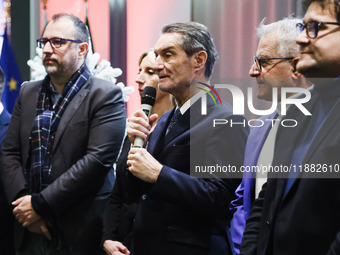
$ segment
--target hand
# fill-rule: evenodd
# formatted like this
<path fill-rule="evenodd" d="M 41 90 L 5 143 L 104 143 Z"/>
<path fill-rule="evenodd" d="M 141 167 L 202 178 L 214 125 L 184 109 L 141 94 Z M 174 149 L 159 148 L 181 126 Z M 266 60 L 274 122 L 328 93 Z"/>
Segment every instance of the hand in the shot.
<path fill-rule="evenodd" d="M 148 118 L 145 113 L 141 110 L 139 110 L 133 114 L 134 115 L 127 119 L 127 134 L 131 143 L 133 143 L 135 139 L 136 135 L 144 139 L 146 139 L 149 134 L 151 129 L 151 125 L 157 120 L 158 116 L 157 114 L 153 114 Z"/>
<path fill-rule="evenodd" d="M 31 203 L 31 195 L 27 195 L 20 198 L 13 202 L 12 203 L 13 206 L 16 206 L 13 211 L 13 213 L 18 221 L 24 226 L 22 227 L 27 227 L 35 222 L 41 218 L 34 210 Z"/>
<path fill-rule="evenodd" d="M 129 255 L 130 253 L 130 252 L 121 242 L 109 240 L 106 240 L 103 245 L 103 248 L 107 255 L 118 255 L 125 254 Z"/>
<path fill-rule="evenodd" d="M 39 220 L 32 224 L 28 227 L 27 228 L 30 232 L 38 234 L 43 234 L 48 240 L 52 240 L 52 238 L 50 232 L 48 230 L 46 222 L 41 218 Z"/>
<path fill-rule="evenodd" d="M 142 148 L 131 148 L 131 149 L 128 156 L 127 165 L 129 166 L 128 170 L 135 176 L 140 179 L 146 182 L 153 183 L 155 183 L 157 180 L 163 165 L 158 162 L 146 149 Z"/>

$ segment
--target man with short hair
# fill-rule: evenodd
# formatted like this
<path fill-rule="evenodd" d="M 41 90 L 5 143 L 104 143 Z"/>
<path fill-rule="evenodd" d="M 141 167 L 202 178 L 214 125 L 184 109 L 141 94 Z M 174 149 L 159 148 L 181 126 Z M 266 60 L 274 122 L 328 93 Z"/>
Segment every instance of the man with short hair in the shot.
<path fill-rule="evenodd" d="M 187 23 L 176 23 L 164 26 L 161 35 L 154 48 L 156 55 L 155 69 L 160 79 L 159 86 L 161 90 L 172 94 L 178 105 L 160 118 L 155 129 L 151 134 L 148 143 L 147 150 L 143 148 L 131 148 L 127 163 L 132 174 L 143 181 L 143 193 L 141 194 L 133 229 L 132 254 L 143 254 L 182 255 L 193 254 L 197 255 L 210 254 L 231 254 L 231 249 L 226 232 L 231 216 L 228 206 L 230 202 L 234 197 L 234 191 L 239 183 L 239 179 L 231 179 L 229 173 L 207 175 L 209 178 L 194 178 L 190 176 L 193 166 L 225 166 L 232 165 L 239 169 L 243 161 L 244 147 L 248 131 L 243 125 L 213 127 L 213 119 L 220 119 L 241 123 L 246 122 L 245 117 L 233 115 L 231 106 L 225 103 L 215 104 L 211 98 L 207 96 L 207 116 L 201 114 L 201 99 L 197 86 L 204 84 L 207 89 L 214 65 L 218 56 L 215 46 L 209 32 L 204 25 L 194 22 Z M 150 123 L 158 117 L 152 114 L 149 119 L 142 111 L 137 111 L 132 117 L 128 119 L 127 132 L 131 141 L 137 136 L 145 138 L 150 134 Z"/>
<path fill-rule="evenodd" d="M 309 0 L 304 3 L 308 8 L 302 23 L 297 25 L 299 35 L 296 40 L 300 47 L 300 59 L 297 65 L 297 70 L 314 83 L 312 97 L 305 107 L 312 115 L 305 115 L 296 106 L 291 106 L 287 113 L 287 118 L 294 118 L 299 124 L 294 128 L 279 128 L 277 136 L 273 162 L 273 166 L 283 166 L 291 170 L 286 173 L 274 173 L 270 175 L 259 196 L 255 202 L 247 223 L 241 247 L 241 254 L 273 254 L 277 255 L 320 254 L 340 254 L 340 183 L 338 169 L 340 162 L 339 152 L 340 148 L 340 86 L 339 82 L 340 66 L 340 0 Z"/>
<path fill-rule="evenodd" d="M 100 247 L 102 216 L 106 200 L 102 191 L 107 174 L 116 158 L 123 138 L 125 125 L 125 109 L 121 89 L 106 81 L 93 77 L 84 63 L 88 49 L 89 34 L 85 24 L 73 15 L 56 14 L 45 28 L 42 38 L 36 41 L 43 52 L 42 60 L 48 76 L 42 81 L 24 83 L 21 87 L 3 147 L 1 159 L 2 166 L 1 175 L 8 201 L 12 202 L 16 219 L 15 240 L 17 254 L 96 254 Z"/>
<path fill-rule="evenodd" d="M 281 100 L 281 88 L 286 87 L 298 87 L 307 88 L 311 84 L 295 69 L 299 54 L 299 48 L 295 41 L 296 37 L 295 26 L 302 20 L 289 17 L 282 20 L 265 25 L 265 18 L 261 23 L 257 29 L 257 34 L 260 39 L 254 62 L 249 71 L 250 76 L 256 78 L 258 85 L 258 89 L 257 98 L 272 102 L 273 94 L 277 93 L 279 103 Z M 262 186 L 267 180 L 267 176 L 265 171 L 272 163 L 275 144 L 275 139 L 277 130 L 283 117 L 281 111 L 280 104 L 278 104 L 278 109 L 272 114 L 263 116 L 259 119 L 265 123 L 260 127 L 252 127 L 246 145 L 244 164 L 246 166 L 257 166 L 260 172 L 253 172 L 245 173 L 241 183 L 236 192 L 237 199 L 231 202 L 231 209 L 235 210 L 232 223 L 232 237 L 234 245 L 234 250 L 238 255 L 246 222 L 250 213 L 252 203 L 257 198 Z M 298 94 L 290 93 L 285 97 L 298 97 Z M 265 120 L 276 120 L 274 122 Z M 273 91 L 274 87 L 278 92 Z"/>

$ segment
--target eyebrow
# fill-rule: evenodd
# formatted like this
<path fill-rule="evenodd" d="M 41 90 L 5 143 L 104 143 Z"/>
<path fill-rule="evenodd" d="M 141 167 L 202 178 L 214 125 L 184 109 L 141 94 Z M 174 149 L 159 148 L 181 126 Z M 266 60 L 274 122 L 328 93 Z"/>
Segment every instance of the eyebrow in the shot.
<path fill-rule="evenodd" d="M 154 52 L 159 55 L 159 53 L 164 52 L 171 50 L 175 48 L 174 46 L 170 46 L 168 47 L 167 47 L 163 49 L 155 50 Z"/>

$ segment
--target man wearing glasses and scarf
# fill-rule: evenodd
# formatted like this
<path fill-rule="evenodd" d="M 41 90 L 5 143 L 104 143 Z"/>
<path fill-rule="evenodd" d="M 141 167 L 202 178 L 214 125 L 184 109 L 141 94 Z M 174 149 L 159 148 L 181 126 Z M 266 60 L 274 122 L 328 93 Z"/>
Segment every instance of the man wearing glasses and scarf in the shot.
<path fill-rule="evenodd" d="M 92 77 L 85 63 L 88 46 L 89 35 L 86 26 L 75 16 L 64 14 L 56 14 L 47 26 L 41 39 L 37 39 L 38 47 L 43 48 L 43 64 L 48 75 L 41 81 L 23 84 L 17 101 L 3 146 L 1 175 L 8 201 L 12 202 L 16 219 L 15 226 L 15 243 L 17 254 L 96 254 L 100 244 L 101 224 L 101 214 L 106 200 L 100 192 L 108 172 L 117 156 L 124 133 L 125 125 L 125 110 L 121 89 L 106 81 Z"/>
<path fill-rule="evenodd" d="M 300 47 L 301 56 L 296 69 L 314 83 L 311 100 L 304 106 L 313 115 L 304 115 L 296 106 L 291 106 L 287 113 L 287 119 L 294 118 L 300 124 L 294 128 L 282 128 L 278 130 L 274 155 L 273 165 L 282 165 L 291 167 L 289 172 L 269 175 L 268 181 L 260 193 L 259 198 L 254 202 L 252 211 L 246 225 L 241 247 L 241 254 L 273 254 L 277 255 L 320 254 L 340 254 L 340 181 L 339 176 L 340 156 L 340 80 L 340 0 L 310 0 L 304 2 L 308 8 L 302 23 L 297 25 L 298 36 L 296 41 Z"/>

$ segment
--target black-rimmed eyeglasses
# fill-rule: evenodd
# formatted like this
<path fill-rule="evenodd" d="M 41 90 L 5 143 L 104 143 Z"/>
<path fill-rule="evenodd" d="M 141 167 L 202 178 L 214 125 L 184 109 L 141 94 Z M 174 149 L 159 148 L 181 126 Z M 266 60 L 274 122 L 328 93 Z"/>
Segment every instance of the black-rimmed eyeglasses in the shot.
<path fill-rule="evenodd" d="M 300 35 L 306 28 L 306 33 L 309 38 L 314 39 L 317 37 L 320 25 L 326 24 L 333 25 L 340 25 L 340 23 L 334 22 L 324 22 L 314 21 L 310 21 L 305 24 L 299 23 L 296 24 L 297 35 Z"/>
<path fill-rule="evenodd" d="M 254 56 L 254 63 L 255 63 L 258 70 L 261 71 L 262 71 L 262 62 L 266 61 L 275 60 L 290 60 L 294 59 L 293 57 L 283 58 L 260 58 L 256 56 Z"/>
<path fill-rule="evenodd" d="M 44 48 L 47 42 L 51 42 L 50 43 L 52 47 L 53 48 L 59 48 L 68 41 L 76 43 L 82 43 L 82 41 L 78 40 L 69 39 L 63 38 L 59 38 L 56 37 L 48 39 L 46 38 L 41 38 L 37 40 L 37 46 L 40 48 Z"/>

